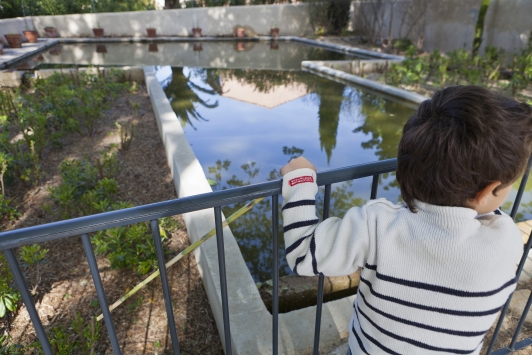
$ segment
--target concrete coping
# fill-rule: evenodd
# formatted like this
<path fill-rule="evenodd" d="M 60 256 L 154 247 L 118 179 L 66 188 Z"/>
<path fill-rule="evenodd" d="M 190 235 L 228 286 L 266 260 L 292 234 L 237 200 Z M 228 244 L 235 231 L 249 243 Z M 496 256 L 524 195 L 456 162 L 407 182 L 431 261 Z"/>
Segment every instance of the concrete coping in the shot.
<path fill-rule="evenodd" d="M 428 97 L 402 89 L 380 83 L 338 70 L 330 68 L 312 61 L 302 61 L 302 69 L 315 73 L 320 74 L 325 77 L 335 79 L 340 79 L 346 82 L 352 83 L 358 86 L 370 89 L 372 91 L 382 95 L 383 94 L 388 97 L 397 98 L 407 102 L 412 103 L 417 105 L 428 99 Z"/>
<path fill-rule="evenodd" d="M 0 69 L 3 69 L 14 64 L 30 57 L 60 42 L 56 39 L 49 39 L 39 38 L 38 43 L 23 43 L 21 48 L 5 48 L 4 46 L 3 53 L 0 57 Z"/>

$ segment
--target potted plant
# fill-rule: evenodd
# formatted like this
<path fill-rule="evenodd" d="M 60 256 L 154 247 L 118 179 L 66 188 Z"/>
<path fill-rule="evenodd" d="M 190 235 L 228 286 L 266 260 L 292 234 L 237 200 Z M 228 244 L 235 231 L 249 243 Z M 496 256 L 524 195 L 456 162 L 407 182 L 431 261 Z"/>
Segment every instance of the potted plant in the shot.
<path fill-rule="evenodd" d="M 107 53 L 107 50 L 106 45 L 98 44 L 96 47 L 96 52 L 99 53 Z"/>
<path fill-rule="evenodd" d="M 236 27 L 235 34 L 236 32 L 236 37 L 242 38 L 240 37 L 245 37 L 245 28 L 243 26 L 237 25 Z"/>
<path fill-rule="evenodd" d="M 270 30 L 270 37 L 277 38 L 279 35 L 279 29 L 275 24 Z"/>
<path fill-rule="evenodd" d="M 146 28 L 148 38 L 149 37 L 156 37 L 156 28 Z"/>
<path fill-rule="evenodd" d="M 4 35 L 8 43 L 11 48 L 21 48 L 22 46 L 22 35 L 18 33 L 10 33 Z"/>
<path fill-rule="evenodd" d="M 34 26 L 28 26 L 27 22 L 26 25 L 26 29 L 23 33 L 29 43 L 37 43 L 38 41 L 38 32 L 32 27 Z"/>
<path fill-rule="evenodd" d="M 193 47 L 193 51 L 198 52 L 203 50 L 202 45 L 203 44 L 199 42 L 195 42 L 197 43 L 194 43 Z"/>
<path fill-rule="evenodd" d="M 44 28 L 45 33 L 48 38 L 56 38 L 57 36 L 57 31 L 55 27 L 48 26 Z"/>
<path fill-rule="evenodd" d="M 202 29 L 198 27 L 193 27 L 192 30 L 193 37 L 201 37 L 202 35 Z"/>
<path fill-rule="evenodd" d="M 192 30 L 192 35 L 197 38 L 202 36 L 202 29 L 198 24 L 196 20 L 194 18 L 194 24 Z"/>
<path fill-rule="evenodd" d="M 98 21 L 97 23 L 97 27 L 92 29 L 95 37 L 99 37 L 100 38 L 104 36 L 104 30 L 100 25 Z"/>

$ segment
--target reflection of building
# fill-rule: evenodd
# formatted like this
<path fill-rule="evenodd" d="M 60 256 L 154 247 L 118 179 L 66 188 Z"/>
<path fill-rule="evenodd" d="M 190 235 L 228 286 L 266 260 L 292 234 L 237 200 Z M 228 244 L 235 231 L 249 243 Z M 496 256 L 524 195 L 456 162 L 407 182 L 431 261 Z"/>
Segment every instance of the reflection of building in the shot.
<path fill-rule="evenodd" d="M 264 107 L 271 109 L 293 100 L 300 98 L 308 94 L 307 85 L 295 82 L 284 85 L 274 86 L 266 92 L 260 92 L 255 84 L 246 83 L 233 78 L 222 78 L 222 96 L 244 102 Z"/>

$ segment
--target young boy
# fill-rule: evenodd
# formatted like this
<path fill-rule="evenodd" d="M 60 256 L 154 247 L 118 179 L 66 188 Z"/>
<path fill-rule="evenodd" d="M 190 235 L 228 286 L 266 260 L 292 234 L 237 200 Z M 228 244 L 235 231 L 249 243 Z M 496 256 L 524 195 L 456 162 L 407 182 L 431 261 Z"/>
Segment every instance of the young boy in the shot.
<path fill-rule="evenodd" d="M 510 192 L 513 183 L 523 174 L 532 150 L 532 109 L 528 105 L 505 98 L 479 86 L 454 86 L 439 91 L 429 100 L 424 101 L 405 125 L 398 151 L 398 166 L 396 174 L 404 204 L 393 204 L 383 199 L 369 201 L 364 206 L 351 208 L 342 219 L 333 216 L 319 223 L 315 213 L 316 168 L 303 157 L 293 160 L 281 169 L 283 177 L 283 214 L 287 261 L 295 273 L 301 275 L 347 275 L 361 268 L 360 283 L 349 328 L 349 354 L 479 354 L 485 335 L 516 285 L 515 270 L 523 248 L 520 232 L 510 217 L 498 209 Z"/>

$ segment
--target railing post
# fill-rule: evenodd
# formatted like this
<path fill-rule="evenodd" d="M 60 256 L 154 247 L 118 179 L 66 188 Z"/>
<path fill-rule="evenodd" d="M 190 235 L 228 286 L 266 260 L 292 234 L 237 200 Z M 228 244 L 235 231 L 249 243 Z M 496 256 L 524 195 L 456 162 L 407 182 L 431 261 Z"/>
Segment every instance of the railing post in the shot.
<path fill-rule="evenodd" d="M 171 335 L 173 351 L 175 355 L 179 355 L 180 352 L 175 322 L 172 305 L 171 296 L 167 275 L 166 268 L 160 234 L 158 220 L 155 219 L 150 222 L 157 258 L 160 275 L 165 303 L 169 330 Z"/>
<path fill-rule="evenodd" d="M 278 195 L 272 195 L 272 239 L 273 237 L 272 246 L 272 277 L 273 283 L 272 306 L 272 342 L 273 354 L 278 355 L 278 307 L 279 301 L 278 297 L 279 265 L 279 261 L 278 228 L 279 223 L 278 214 Z"/>
<path fill-rule="evenodd" d="M 8 249 L 3 251 L 14 278 L 15 282 L 32 321 L 42 348 L 45 354 L 46 355 L 53 355 L 53 353 L 41 321 L 32 298 L 28 289 L 26 283 L 15 256 L 13 249 Z"/>
<path fill-rule="evenodd" d="M 231 337 L 228 304 L 227 287 L 225 263 L 225 256 L 223 234 L 221 211 L 221 206 L 214 207 L 215 217 L 215 222 L 217 242 L 218 255 L 220 279 L 221 292 L 223 316 L 224 328 L 225 350 L 225 354 L 232 355 Z"/>
<path fill-rule="evenodd" d="M 102 282 L 100 276 L 94 253 L 92 247 L 88 233 L 81 236 L 84 249 L 86 255 L 90 270 L 96 290 L 101 309 L 104 317 L 105 323 L 109 336 L 114 354 L 116 355 L 120 355 L 121 353 L 111 316 Z"/>
<path fill-rule="evenodd" d="M 321 328 L 321 321 L 323 301 L 324 287 L 324 275 L 320 272 L 318 280 L 318 292 L 316 310 L 315 332 L 314 337 L 314 349 L 313 354 L 318 355 L 319 353 L 320 332 Z M 325 186 L 324 200 L 323 213 L 323 221 L 329 217 L 330 205 L 331 185 L 329 184 Z"/>

